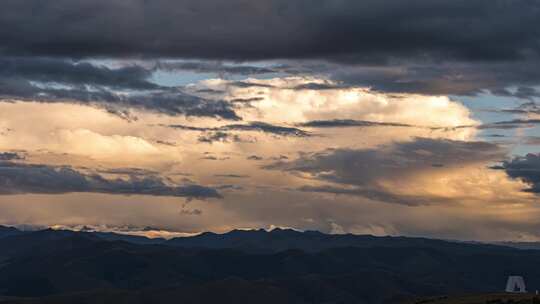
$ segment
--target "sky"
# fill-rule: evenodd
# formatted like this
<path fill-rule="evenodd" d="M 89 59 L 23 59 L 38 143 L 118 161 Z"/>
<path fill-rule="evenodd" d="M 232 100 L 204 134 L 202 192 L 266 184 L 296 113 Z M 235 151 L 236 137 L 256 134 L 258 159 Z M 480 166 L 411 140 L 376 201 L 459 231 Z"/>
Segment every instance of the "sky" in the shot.
<path fill-rule="evenodd" d="M 29 228 L 42 227 L 115 232 L 168 237 L 191 235 L 205 231 L 224 232 L 234 229 L 270 229 L 280 227 L 336 233 L 415 236 L 478 241 L 540 241 L 540 2 L 529 0 L 226 0 L 54 0 L 3 0 L 0 15 L 0 224 Z"/>

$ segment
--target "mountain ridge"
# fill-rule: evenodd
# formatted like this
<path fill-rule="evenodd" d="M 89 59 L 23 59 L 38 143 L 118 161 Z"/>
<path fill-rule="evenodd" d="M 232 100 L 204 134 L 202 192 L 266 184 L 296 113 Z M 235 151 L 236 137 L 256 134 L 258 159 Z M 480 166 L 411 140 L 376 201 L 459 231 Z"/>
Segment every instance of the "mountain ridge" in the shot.
<path fill-rule="evenodd" d="M 224 299 L 232 303 L 252 303 L 259 293 L 280 303 L 302 304 L 343 303 L 394 304 L 406 299 L 448 294 L 496 292 L 504 289 L 506 277 L 517 273 L 524 276 L 531 290 L 540 285 L 540 269 L 530 266 L 540 264 L 540 250 L 523 250 L 502 246 L 464 243 L 420 238 L 341 235 L 329 235 L 318 232 L 301 232 L 292 230 L 256 231 L 237 230 L 222 234 L 208 233 L 182 239 L 179 245 L 175 239 L 156 244 L 141 243 L 139 238 L 131 242 L 108 234 L 104 237 L 98 233 L 47 229 L 0 237 L 0 298 L 11 297 L 6 303 L 116 303 L 139 303 L 144 297 L 147 303 L 213 303 Z"/>

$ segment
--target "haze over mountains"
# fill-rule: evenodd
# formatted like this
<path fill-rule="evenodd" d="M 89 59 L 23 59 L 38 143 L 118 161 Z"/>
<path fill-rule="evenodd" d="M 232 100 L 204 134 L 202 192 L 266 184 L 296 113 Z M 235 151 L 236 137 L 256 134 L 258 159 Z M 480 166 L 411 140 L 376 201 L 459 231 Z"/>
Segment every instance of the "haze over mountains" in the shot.
<path fill-rule="evenodd" d="M 224 234 L 204 233 L 198 236 L 165 240 L 155 240 L 109 233 L 98 233 L 51 230 L 25 232 L 12 228 L 0 227 L 0 294 L 5 303 L 212 303 L 218 301 L 225 303 L 398 303 L 403 300 L 423 296 L 478 292 L 494 292 L 503 289 L 506 277 L 512 274 L 525 275 L 529 288 L 540 287 L 540 269 L 534 266 L 540 264 L 540 251 L 516 249 L 504 246 L 462 243 L 419 238 L 358 236 L 354 235 L 329 235 L 318 232 L 302 232 L 278 229 L 269 232 L 262 230 L 241 231 L 237 230 Z"/>

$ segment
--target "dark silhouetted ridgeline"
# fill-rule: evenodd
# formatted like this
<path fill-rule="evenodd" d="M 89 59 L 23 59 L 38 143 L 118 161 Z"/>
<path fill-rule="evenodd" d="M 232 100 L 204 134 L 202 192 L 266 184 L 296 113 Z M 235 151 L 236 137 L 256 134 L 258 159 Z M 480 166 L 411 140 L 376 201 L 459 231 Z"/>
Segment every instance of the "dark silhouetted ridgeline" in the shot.
<path fill-rule="evenodd" d="M 452 242 L 419 238 L 342 235 L 328 235 L 317 232 L 302 232 L 278 229 L 269 232 L 262 230 L 243 231 L 237 230 L 224 234 L 205 233 L 198 236 L 168 240 L 153 240 L 116 234 L 47 230 L 32 232 L 23 232 L 7 228 L 0 228 L 0 299 L 1 303 L 242 303 L 397 303 L 412 299 L 443 295 L 498 292 L 503 289 L 508 275 L 517 274 L 524 276 L 531 291 L 540 283 L 540 250 L 523 250 L 501 246 Z"/>
<path fill-rule="evenodd" d="M 519 294 L 497 293 L 489 294 L 458 296 L 453 297 L 449 296 L 443 296 L 420 299 L 413 300 L 402 303 L 405 304 L 540 304 L 540 297 L 530 294 Z"/>

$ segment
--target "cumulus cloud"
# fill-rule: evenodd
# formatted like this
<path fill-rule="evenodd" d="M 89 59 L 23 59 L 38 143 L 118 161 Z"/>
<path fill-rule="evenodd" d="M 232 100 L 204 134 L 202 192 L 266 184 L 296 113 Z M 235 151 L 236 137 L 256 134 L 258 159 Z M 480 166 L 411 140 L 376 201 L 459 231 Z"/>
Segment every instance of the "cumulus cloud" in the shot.
<path fill-rule="evenodd" d="M 284 121 L 298 125 L 307 124 L 311 121 L 333 121 L 333 124 L 362 124 L 362 121 L 382 125 L 410 125 L 426 127 L 452 127 L 466 125 L 475 125 L 479 123 L 470 117 L 470 112 L 465 106 L 444 96 L 428 96 L 412 94 L 386 94 L 374 91 L 367 88 L 339 88 L 324 90 L 317 90 L 309 89 L 297 90 L 293 88 L 307 83 L 326 83 L 325 79 L 298 77 L 285 77 L 260 80 L 250 79 L 250 83 L 260 85 L 262 87 L 230 87 L 231 81 L 213 79 L 201 82 L 199 86 L 220 90 L 226 89 L 228 96 L 234 98 L 249 99 L 258 98 L 250 103 L 254 109 L 246 108 L 238 111 L 244 119 L 256 121 L 260 120 L 270 123 L 278 124 Z M 421 108 L 431 115 L 423 115 L 417 110 Z"/>

